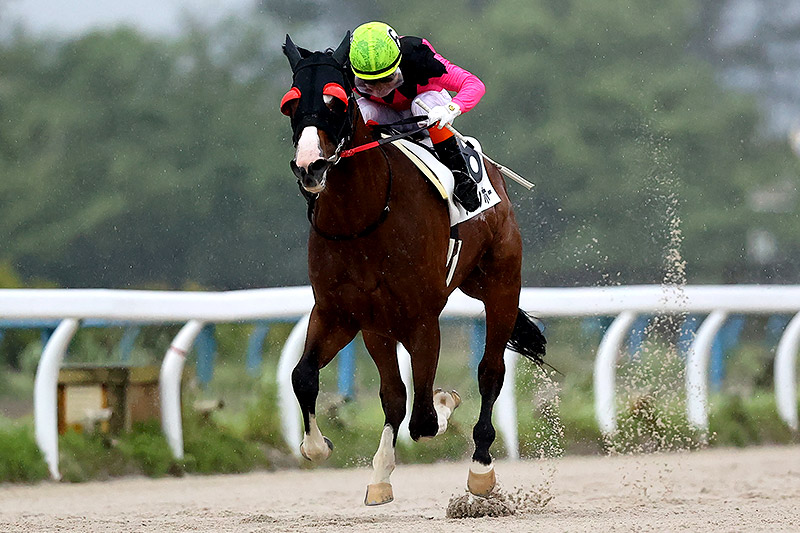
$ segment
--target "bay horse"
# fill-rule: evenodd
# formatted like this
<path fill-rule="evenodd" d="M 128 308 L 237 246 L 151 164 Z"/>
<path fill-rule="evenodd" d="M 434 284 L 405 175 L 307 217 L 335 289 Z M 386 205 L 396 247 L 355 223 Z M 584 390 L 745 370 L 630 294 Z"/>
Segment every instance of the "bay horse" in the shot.
<path fill-rule="evenodd" d="M 460 399 L 457 393 L 433 388 L 440 347 L 439 315 L 455 287 L 485 304 L 486 333 L 485 350 L 477 371 L 481 405 L 473 436 L 475 447 L 466 485 L 473 494 L 487 496 L 497 483 L 490 448 L 496 436 L 491 413 L 502 386 L 505 369 L 503 354 L 507 343 L 520 353 L 540 363 L 546 346 L 544 337 L 530 317 L 518 309 L 521 284 L 522 241 L 502 177 L 495 166 L 486 164 L 489 177 L 502 202 L 458 226 L 463 248 L 450 284 L 445 281 L 450 227 L 448 208 L 414 164 L 393 145 L 385 144 L 346 158 L 340 156 L 344 148 L 373 142 L 371 131 L 358 113 L 348 61 L 349 31 L 337 49 L 313 52 L 296 46 L 287 34 L 283 49 L 293 72 L 293 85 L 281 101 L 281 112 L 290 117 L 295 156 L 290 165 L 309 204 L 308 266 L 315 302 L 311 312 L 304 350 L 291 376 L 305 425 L 301 454 L 315 463 L 328 458 L 334 446 L 321 432 L 316 421 L 315 405 L 319 389 L 319 371 L 360 332 L 380 374 L 380 396 L 386 418 L 365 499 L 367 505 L 384 504 L 394 499 L 389 478 L 395 466 L 395 448 L 398 430 L 406 411 L 406 389 L 400 375 L 396 351 L 398 341 L 410 352 L 413 374 L 413 400 L 409 431 L 415 441 L 441 434 Z"/>

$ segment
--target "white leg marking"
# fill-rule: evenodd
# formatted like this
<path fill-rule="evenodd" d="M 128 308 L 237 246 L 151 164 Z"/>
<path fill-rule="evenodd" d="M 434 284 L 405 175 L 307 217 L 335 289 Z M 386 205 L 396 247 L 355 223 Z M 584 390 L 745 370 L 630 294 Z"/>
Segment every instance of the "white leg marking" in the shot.
<path fill-rule="evenodd" d="M 453 411 L 457 406 L 456 399 L 451 393 L 438 389 L 433 395 L 434 408 L 437 414 L 438 426 L 437 436 L 442 434 L 447 430 L 448 421 Z"/>
<path fill-rule="evenodd" d="M 303 168 L 307 170 L 309 165 L 322 157 L 322 151 L 320 146 L 318 130 L 313 126 L 308 126 L 304 128 L 298 141 L 295 162 L 298 167 Z"/>
<path fill-rule="evenodd" d="M 373 471 L 370 484 L 384 483 L 389 483 L 390 476 L 396 465 L 395 459 L 394 438 L 394 433 L 391 426 L 387 424 L 382 431 L 379 447 L 372 461 Z"/>
<path fill-rule="evenodd" d="M 315 415 L 310 415 L 309 422 L 309 433 L 305 433 L 301 448 L 307 458 L 314 462 L 319 462 L 328 458 L 332 452 L 317 425 Z"/>
<path fill-rule="evenodd" d="M 469 470 L 475 474 L 484 475 L 488 473 L 494 469 L 493 462 L 488 465 L 484 465 L 481 463 L 476 461 L 472 461 Z"/>
<path fill-rule="evenodd" d="M 478 462 L 473 461 L 470 466 L 467 483 L 467 488 L 471 494 L 487 497 L 492 491 L 496 485 L 496 475 L 494 471 L 494 466 L 493 462 L 488 465 L 484 465 Z"/>

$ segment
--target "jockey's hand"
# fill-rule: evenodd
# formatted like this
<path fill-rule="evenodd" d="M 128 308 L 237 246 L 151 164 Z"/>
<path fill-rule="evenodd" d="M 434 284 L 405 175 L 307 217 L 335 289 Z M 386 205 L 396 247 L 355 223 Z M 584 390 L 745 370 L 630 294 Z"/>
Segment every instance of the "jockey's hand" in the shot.
<path fill-rule="evenodd" d="M 428 120 L 427 125 L 432 126 L 438 122 L 438 129 L 442 129 L 444 127 L 453 123 L 453 120 L 461 114 L 461 110 L 457 103 L 451 102 L 447 103 L 449 104 L 437 106 L 431 109 L 428 114 Z"/>

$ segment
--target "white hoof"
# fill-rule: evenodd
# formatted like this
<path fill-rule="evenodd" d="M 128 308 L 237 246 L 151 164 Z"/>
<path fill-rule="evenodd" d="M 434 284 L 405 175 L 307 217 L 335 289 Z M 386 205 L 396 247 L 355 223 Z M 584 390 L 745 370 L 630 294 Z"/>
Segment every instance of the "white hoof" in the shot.
<path fill-rule="evenodd" d="M 325 447 L 316 447 L 312 450 L 306 450 L 305 445 L 305 440 L 300 447 L 300 454 L 306 459 L 314 463 L 320 463 L 328 459 L 330 456 L 334 447 L 331 441 L 327 437 L 323 437 Z"/>
<path fill-rule="evenodd" d="M 443 434 L 446 430 L 449 419 L 455 409 L 460 405 L 461 401 L 460 395 L 455 391 L 445 392 L 443 389 L 439 388 L 434 391 L 433 399 L 434 407 L 437 414 L 438 426 L 437 436 Z"/>

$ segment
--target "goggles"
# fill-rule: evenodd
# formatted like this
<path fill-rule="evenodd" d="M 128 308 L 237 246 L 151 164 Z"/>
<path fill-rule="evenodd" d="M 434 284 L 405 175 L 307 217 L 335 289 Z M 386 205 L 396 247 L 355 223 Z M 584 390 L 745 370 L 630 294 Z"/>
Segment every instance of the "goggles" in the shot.
<path fill-rule="evenodd" d="M 355 76 L 355 86 L 360 92 L 377 97 L 385 97 L 393 90 L 401 86 L 403 82 L 403 76 L 401 71 L 398 67 L 393 73 L 388 76 L 374 80 L 365 80 Z"/>

